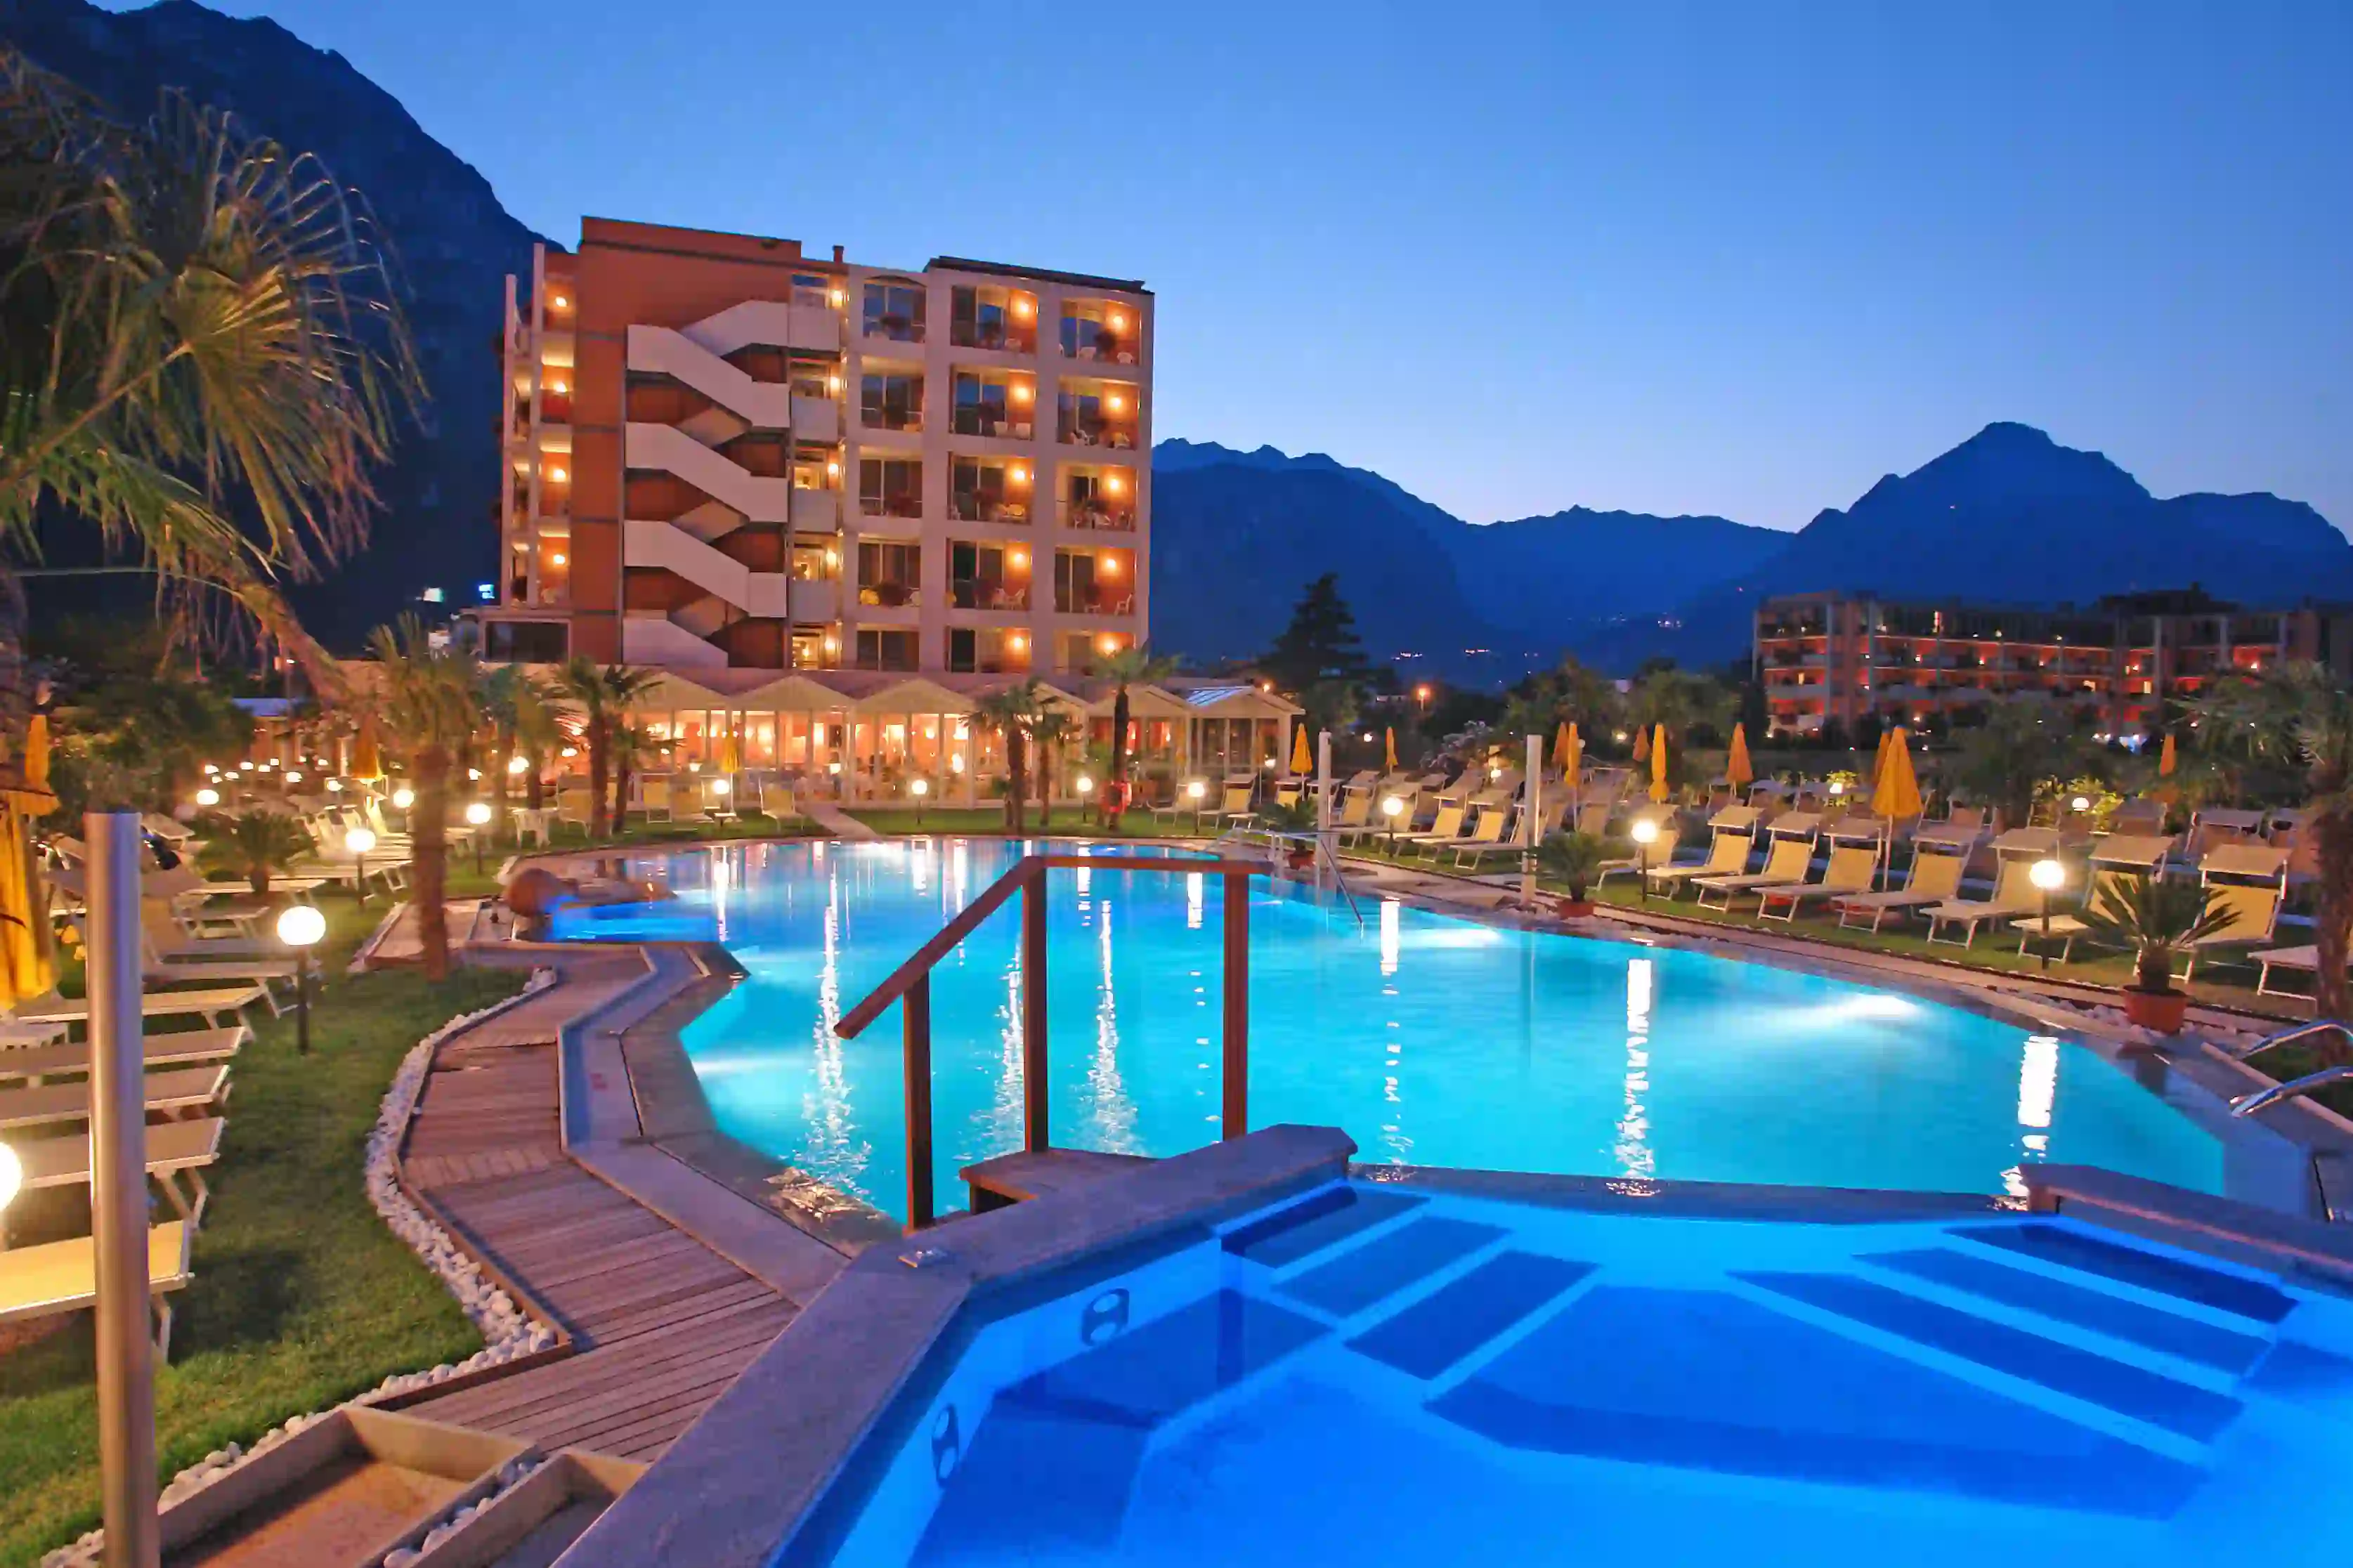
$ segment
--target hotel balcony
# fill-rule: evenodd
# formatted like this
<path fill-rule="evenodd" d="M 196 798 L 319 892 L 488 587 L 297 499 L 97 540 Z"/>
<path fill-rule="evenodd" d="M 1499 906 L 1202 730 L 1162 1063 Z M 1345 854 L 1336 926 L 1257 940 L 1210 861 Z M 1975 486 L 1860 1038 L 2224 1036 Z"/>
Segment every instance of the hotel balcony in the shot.
<path fill-rule="evenodd" d="M 1078 551 L 1058 550 L 1055 553 L 1055 609 L 1060 614 L 1123 616 L 1134 614 L 1134 558 L 1132 550 Z"/>
<path fill-rule="evenodd" d="M 1036 295 L 1025 290 L 989 286 L 956 287 L 951 290 L 950 343 L 957 347 L 1030 355 L 1036 352 L 1038 311 Z"/>
<path fill-rule="evenodd" d="M 1129 384 L 1089 381 L 1065 382 L 1058 398 L 1057 439 L 1066 445 L 1134 451 L 1137 446 L 1139 401 L 1135 387 Z"/>
<path fill-rule="evenodd" d="M 918 607 L 922 602 L 920 585 L 912 580 L 885 579 L 879 581 L 861 583 L 857 593 L 860 606 L 891 609 Z"/>
<path fill-rule="evenodd" d="M 1072 300 L 1066 303 L 1059 332 L 1062 356 L 1069 360 L 1129 365 L 1138 363 L 1139 324 L 1132 310 L 1110 301 Z"/>
<path fill-rule="evenodd" d="M 1034 377 L 1017 373 L 957 371 L 952 381 L 952 429 L 956 435 L 1024 441 L 1035 438 L 1036 386 Z"/>
<path fill-rule="evenodd" d="M 920 376 L 913 378 L 912 390 L 894 390 L 888 395 L 875 395 L 870 386 L 878 378 L 869 375 L 870 392 L 861 398 L 860 423 L 866 429 L 913 434 L 923 429 L 923 405 Z"/>
<path fill-rule="evenodd" d="M 1114 505 L 1093 500 L 1066 500 L 1060 503 L 1060 520 L 1063 527 L 1083 531 L 1133 532 L 1136 526 L 1136 513 L 1133 504 Z"/>
<path fill-rule="evenodd" d="M 1133 531 L 1136 525 L 1135 501 L 1137 488 L 1134 469 L 1126 466 L 1064 464 L 1059 479 L 1062 493 L 1057 518 L 1065 528 L 1096 531 Z"/>
<path fill-rule="evenodd" d="M 797 488 L 790 494 L 789 524 L 796 531 L 818 533 L 839 532 L 841 526 L 841 495 L 835 489 Z"/>
<path fill-rule="evenodd" d="M 950 583 L 950 605 L 956 609 L 973 611 L 1027 611 L 1030 603 L 1030 584 L 1000 579 L 969 579 Z"/>
<path fill-rule="evenodd" d="M 926 291 L 922 284 L 913 281 L 875 280 L 864 284 L 860 318 L 861 336 L 869 341 L 920 344 L 925 341 Z"/>

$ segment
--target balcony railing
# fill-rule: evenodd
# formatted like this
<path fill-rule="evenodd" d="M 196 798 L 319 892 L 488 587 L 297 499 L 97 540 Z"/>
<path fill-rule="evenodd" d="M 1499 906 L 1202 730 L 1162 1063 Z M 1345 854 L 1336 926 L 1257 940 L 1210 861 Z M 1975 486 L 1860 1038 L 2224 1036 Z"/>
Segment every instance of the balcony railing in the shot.
<path fill-rule="evenodd" d="M 880 607 L 913 607 L 921 604 L 920 587 L 913 583 L 892 580 L 882 580 L 860 584 L 859 600 L 862 605 Z"/>
<path fill-rule="evenodd" d="M 1131 450 L 1135 447 L 1135 426 L 1132 424 L 1082 416 L 1063 417 L 1059 424 L 1059 438 L 1063 444 Z"/>
<path fill-rule="evenodd" d="M 1135 511 L 1130 506 L 1112 507 L 1097 501 L 1066 500 L 1060 503 L 1060 521 L 1066 528 L 1092 531 L 1134 531 L 1136 525 Z"/>
<path fill-rule="evenodd" d="M 902 315 L 886 313 L 864 318 L 863 334 L 866 338 L 920 344 L 924 341 L 924 323 Z"/>
<path fill-rule="evenodd" d="M 1064 342 L 1065 357 L 1077 361 L 1132 365 L 1136 363 L 1135 340 L 1081 323 L 1075 333 L 1066 333 Z"/>
<path fill-rule="evenodd" d="M 923 510 L 920 491 L 892 491 L 878 495 L 860 495 L 860 509 L 862 515 L 900 518 L 921 518 Z"/>
<path fill-rule="evenodd" d="M 1029 354 L 1036 351 L 1035 327 L 1008 327 L 960 321 L 952 324 L 951 342 L 954 346 Z"/>
<path fill-rule="evenodd" d="M 1056 611 L 1062 614 L 1123 616 L 1134 613 L 1133 591 L 1110 589 L 1099 585 L 1089 590 L 1057 589 Z"/>
<path fill-rule="evenodd" d="M 955 521 L 1004 524 L 1026 524 L 1030 521 L 1029 502 L 1011 500 L 968 492 L 951 493 L 949 504 L 950 516 Z"/>
<path fill-rule="evenodd" d="M 881 405 L 861 405 L 861 423 L 869 427 L 902 432 L 919 433 L 923 427 L 923 410 L 921 406 L 885 403 Z"/>
<path fill-rule="evenodd" d="M 952 424 L 953 431 L 958 435 L 1019 440 L 1033 439 L 1035 424 L 1029 415 L 967 405 L 955 408 Z"/>
<path fill-rule="evenodd" d="M 972 579 L 955 582 L 951 585 L 951 603 L 954 607 L 965 610 L 1026 610 L 1029 604 L 1030 589 L 1028 584 L 1008 584 L 999 580 Z"/>

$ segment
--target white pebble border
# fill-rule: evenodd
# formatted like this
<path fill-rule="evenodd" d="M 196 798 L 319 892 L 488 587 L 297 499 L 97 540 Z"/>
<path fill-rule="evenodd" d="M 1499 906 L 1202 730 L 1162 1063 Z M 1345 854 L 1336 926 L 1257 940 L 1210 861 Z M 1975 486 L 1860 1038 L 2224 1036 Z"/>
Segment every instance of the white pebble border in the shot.
<path fill-rule="evenodd" d="M 423 1088 L 434 1048 L 444 1039 L 521 1004 L 556 983 L 554 970 L 535 969 L 522 992 L 491 1006 L 454 1017 L 412 1048 L 395 1075 L 367 1142 L 364 1181 L 371 1202 L 391 1228 L 446 1285 L 485 1340 L 484 1348 L 462 1362 L 391 1377 L 350 1403 L 362 1404 L 429 1386 L 544 1350 L 555 1343 L 553 1328 L 532 1321 L 451 1238 L 402 1193 L 394 1178 L 398 1145 Z M 178 1473 L 162 1490 L 159 1505 L 167 1509 L 331 1414 L 332 1410 L 292 1417 L 247 1447 L 233 1442 Z M 95 1568 L 102 1554 L 103 1531 L 95 1531 L 42 1558 L 41 1568 Z M 496 1497 L 520 1482 L 543 1460 L 517 1458 L 500 1468 Z M 437 1525 L 425 1541 L 428 1550 L 490 1501 L 485 1499 Z M 403 1548 L 385 1556 L 384 1568 L 406 1568 L 420 1553 Z"/>

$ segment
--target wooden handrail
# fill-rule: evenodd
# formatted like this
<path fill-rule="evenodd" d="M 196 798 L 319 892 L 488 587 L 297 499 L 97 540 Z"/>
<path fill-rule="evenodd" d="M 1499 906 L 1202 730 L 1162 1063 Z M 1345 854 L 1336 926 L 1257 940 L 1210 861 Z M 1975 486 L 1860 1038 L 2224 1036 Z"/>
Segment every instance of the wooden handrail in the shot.
<path fill-rule="evenodd" d="M 970 932 L 1045 870 L 1059 868 L 1166 871 L 1221 875 L 1265 875 L 1266 868 L 1261 864 L 1208 857 L 1084 856 L 1033 854 L 1024 857 L 987 889 L 837 1022 L 834 1031 L 840 1038 L 855 1038 L 912 987 L 917 976 L 931 970 Z"/>
<path fill-rule="evenodd" d="M 1046 872 L 1058 868 L 1219 875 L 1226 881 L 1222 1136 L 1236 1139 L 1247 1132 L 1248 878 L 1266 871 L 1262 864 L 1210 857 L 1095 856 L 1030 854 L 1011 867 L 837 1022 L 833 1030 L 839 1038 L 855 1038 L 894 1002 L 902 1002 L 908 1229 L 926 1227 L 934 1218 L 932 1136 L 930 974 L 937 963 L 1018 891 L 1023 895 L 1023 927 L 1020 944 L 1023 1026 L 1024 1145 L 1031 1152 L 1050 1148 L 1046 991 L 1047 940 Z"/>

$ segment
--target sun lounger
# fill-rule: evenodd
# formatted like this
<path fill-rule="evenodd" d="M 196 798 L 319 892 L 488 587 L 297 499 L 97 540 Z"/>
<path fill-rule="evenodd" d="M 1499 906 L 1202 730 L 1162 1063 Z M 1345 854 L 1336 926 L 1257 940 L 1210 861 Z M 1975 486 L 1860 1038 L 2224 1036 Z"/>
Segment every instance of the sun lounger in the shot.
<path fill-rule="evenodd" d="M 1867 843 L 1850 842 L 1833 845 L 1821 879 L 1801 883 L 1763 886 L 1753 889 L 1759 897 L 1758 917 L 1792 923 L 1809 900 L 1832 898 L 1871 891 L 1880 865 L 1876 842 Z"/>
<path fill-rule="evenodd" d="M 2258 842 L 2220 846 L 2202 858 L 2200 875 L 2211 906 L 2219 906 L 2228 917 L 2222 928 L 2198 941 L 2190 949 L 2179 979 L 2186 984 L 2192 976 L 2200 955 L 2218 950 L 2235 947 L 2259 948 L 2273 941 L 2285 891 L 2288 852 Z"/>
<path fill-rule="evenodd" d="M 257 983 L 189 991 L 142 992 L 142 1009 L 143 1017 L 202 1016 L 209 1026 L 219 1029 L 242 1021 L 242 1009 L 265 997 L 264 988 Z M 28 1024 L 59 1023 L 87 1025 L 90 1009 L 88 998 L 74 1000 L 53 998 L 47 1001 L 27 1002 L 19 1007 L 15 1017 Z"/>
<path fill-rule="evenodd" d="M 0 1252 L 0 1323 L 37 1320 L 91 1307 L 96 1301 L 94 1243 L 91 1237 L 78 1237 Z M 149 1288 L 156 1321 L 156 1344 L 159 1356 L 168 1360 L 172 1311 L 164 1293 L 183 1288 L 191 1277 L 189 1256 L 194 1226 L 175 1219 L 148 1231 Z"/>
<path fill-rule="evenodd" d="M 1766 863 L 1758 873 L 1708 876 L 1693 879 L 1699 905 L 1729 910 L 1736 898 L 1763 886 L 1801 883 L 1809 874 L 1820 818 L 1810 814 L 1793 812 L 1772 825 Z"/>
<path fill-rule="evenodd" d="M 2271 994 L 2311 999 L 2311 993 L 2302 993 L 2271 985 L 2274 970 L 2279 970 L 2313 976 L 2316 983 L 2319 966 L 2319 952 L 2316 945 L 2254 952 L 2248 956 L 2259 965 L 2258 995 Z"/>
<path fill-rule="evenodd" d="M 1915 838 L 1910 874 L 1904 889 L 1838 897 L 1834 903 L 1842 928 L 1854 928 L 1867 917 L 1867 929 L 1876 934 L 1890 915 L 1899 918 L 1914 910 L 1926 909 L 1956 899 L 1976 834 L 1966 832 L 1953 838 Z"/>
<path fill-rule="evenodd" d="M 0 1090 L 0 1131 L 89 1120 L 89 1083 L 78 1081 Z M 226 1100 L 228 1089 L 228 1068 L 216 1065 L 174 1069 L 149 1074 L 145 1079 L 146 1110 L 176 1117 L 216 1108 Z"/>
<path fill-rule="evenodd" d="M 1744 873 L 1756 842 L 1756 833 L 1762 813 L 1757 807 L 1728 805 L 1716 812 L 1708 822 L 1712 835 L 1708 856 L 1701 861 L 1679 865 L 1672 863 L 1671 858 L 1659 858 L 1646 878 L 1653 892 L 1665 889 L 1671 898 L 1679 882 L 1698 877 L 1737 875 Z"/>
<path fill-rule="evenodd" d="M 251 1030 L 241 1025 L 221 1029 L 207 1029 L 142 1035 L 143 1063 L 149 1069 L 229 1060 L 250 1039 Z M 89 1073 L 90 1047 L 86 1040 L 64 1044 L 28 1046 L 0 1049 L 0 1084 L 17 1081 L 37 1084 L 55 1077 Z"/>
<path fill-rule="evenodd" d="M 1457 869 L 1473 868 L 1487 856 L 1518 852 L 1522 847 L 1504 836 L 1513 815 L 1508 805 L 1491 805 L 1483 809 L 1471 835 L 1450 847 Z"/>
<path fill-rule="evenodd" d="M 1213 815 L 1213 820 L 1229 828 L 1245 826 L 1257 820 L 1258 814 L 1252 807 L 1253 785 L 1246 782 L 1238 784 L 1229 783 L 1223 787 L 1219 807 Z"/>
<path fill-rule="evenodd" d="M 199 1220 L 210 1195 L 201 1170 L 216 1163 L 226 1121 L 216 1117 L 153 1124 L 144 1132 L 145 1172 L 155 1179 L 182 1220 Z M 21 1163 L 25 1190 L 88 1185 L 90 1180 L 90 1139 L 86 1135 L 29 1139 L 14 1144 Z"/>
<path fill-rule="evenodd" d="M 1647 848 L 1634 842 L 1632 854 L 1602 862 L 1596 873 L 1593 885 L 1598 889 L 1614 875 L 1642 875 L 1648 868 L 1662 867 L 1672 862 L 1679 837 L 1674 812 L 1664 806 L 1650 806 L 1635 813 L 1628 825 L 1627 837 L 1630 838 L 1633 822 L 1649 819 L 1657 825 L 1658 836 Z"/>
<path fill-rule="evenodd" d="M 2095 844 L 2089 859 L 2090 884 L 2084 901 L 2086 907 L 2113 904 L 2110 895 L 2119 882 L 2161 876 L 2165 859 L 2172 846 L 2171 837 L 2113 834 Z M 2036 940 L 2060 940 L 2059 963 L 2070 962 L 2073 943 L 2091 930 L 2075 913 L 2052 914 L 2046 921 L 2039 913 L 2011 921 L 2012 928 L 2020 932 L 2020 952 L 2026 955 Z"/>
<path fill-rule="evenodd" d="M 1968 948 L 1979 925 L 1997 920 L 2013 920 L 2039 910 L 2043 894 L 2031 882 L 2031 866 L 2045 854 L 2055 851 L 2055 829 L 2015 829 L 2000 837 L 2012 840 L 2020 834 L 2035 833 L 2048 836 L 2052 842 L 2050 849 L 2000 856 L 1992 896 L 1982 900 L 1956 898 L 1924 910 L 1929 924 L 1926 941 L 1933 945 L 1940 941 Z M 1964 932 L 1958 942 L 1941 934 L 1947 926 L 1959 925 Z"/>
<path fill-rule="evenodd" d="M 1440 805 L 1429 829 L 1425 831 L 1398 834 L 1396 838 L 1399 846 L 1412 847 L 1418 854 L 1427 847 L 1434 857 L 1436 847 L 1453 843 L 1461 837 L 1461 826 L 1467 808 L 1460 804 L 1447 803 Z"/>

